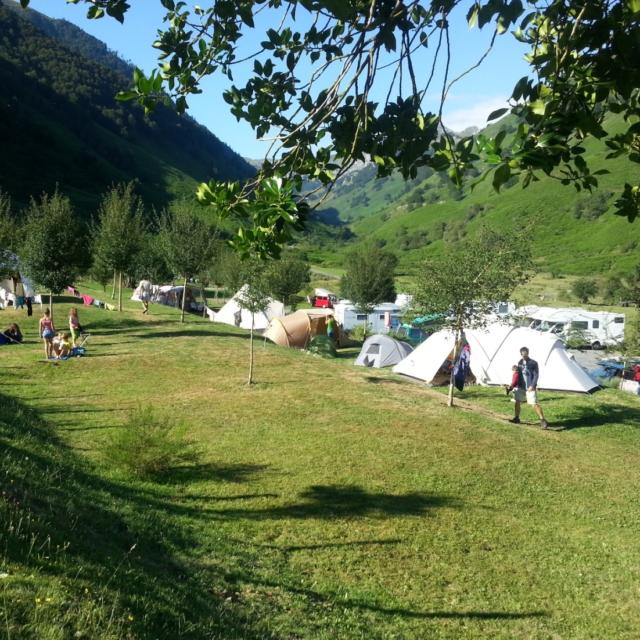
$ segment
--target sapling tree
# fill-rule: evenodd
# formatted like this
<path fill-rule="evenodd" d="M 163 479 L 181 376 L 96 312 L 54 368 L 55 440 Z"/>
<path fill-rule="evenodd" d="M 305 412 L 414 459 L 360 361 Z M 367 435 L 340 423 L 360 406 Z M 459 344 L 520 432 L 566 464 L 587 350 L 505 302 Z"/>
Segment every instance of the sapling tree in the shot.
<path fill-rule="evenodd" d="M 188 280 L 204 270 L 212 258 L 216 236 L 215 230 L 202 219 L 185 208 L 180 207 L 174 211 L 166 213 L 162 223 L 161 236 L 168 264 L 175 274 L 181 276 L 183 280 L 183 293 L 181 301 L 181 322 L 184 322 L 184 314 Z"/>
<path fill-rule="evenodd" d="M 293 296 L 307 285 L 309 284 L 311 277 L 309 263 L 302 257 L 292 252 L 285 252 L 279 260 L 271 260 L 267 266 L 265 275 L 267 288 L 273 298 L 281 301 L 286 307 L 290 306 Z"/>
<path fill-rule="evenodd" d="M 102 278 L 106 272 L 114 273 L 114 283 L 117 275 L 118 285 L 118 310 L 122 312 L 122 287 L 123 273 L 128 273 L 132 271 L 135 264 L 136 256 L 140 248 L 145 229 L 143 214 L 143 206 L 140 199 L 135 193 L 133 183 L 112 187 L 104 196 L 100 207 L 98 224 L 93 230 L 93 268 Z"/>
<path fill-rule="evenodd" d="M 341 280 L 340 287 L 342 296 L 352 301 L 358 312 L 368 316 L 376 305 L 382 302 L 392 302 L 396 299 L 395 280 L 395 269 L 397 265 L 397 257 L 392 253 L 373 244 L 362 244 L 348 254 L 345 259 L 345 273 Z M 364 328 L 365 338 L 366 334 L 367 323 L 365 318 Z"/>
<path fill-rule="evenodd" d="M 246 260 L 243 264 L 242 272 L 244 284 L 237 293 L 237 300 L 240 307 L 251 313 L 249 370 L 247 384 L 252 385 L 254 381 L 253 379 L 254 363 L 254 327 L 255 315 L 262 312 L 265 312 L 271 301 L 268 284 L 264 272 L 264 264 L 258 259 Z"/>
<path fill-rule="evenodd" d="M 459 354 L 465 329 L 481 327 L 486 324 L 496 302 L 508 300 L 515 288 L 528 280 L 532 272 L 531 252 L 526 239 L 526 233 L 498 232 L 485 227 L 472 238 L 458 244 L 447 246 L 444 254 L 426 259 L 421 266 L 414 289 L 413 305 L 416 311 L 426 314 L 443 313 L 442 325 L 454 334 L 453 362 L 455 363 Z M 449 388 L 449 406 L 453 406 L 453 387 L 454 381 L 452 369 Z"/>
<path fill-rule="evenodd" d="M 39 201 L 32 199 L 27 211 L 21 248 L 21 261 L 29 275 L 40 288 L 50 292 L 49 306 L 53 317 L 53 293 L 59 293 L 67 286 L 72 285 L 79 272 L 79 268 L 83 261 L 83 244 L 84 240 L 80 224 L 75 215 L 69 199 L 56 191 L 51 195 L 43 194 Z"/>

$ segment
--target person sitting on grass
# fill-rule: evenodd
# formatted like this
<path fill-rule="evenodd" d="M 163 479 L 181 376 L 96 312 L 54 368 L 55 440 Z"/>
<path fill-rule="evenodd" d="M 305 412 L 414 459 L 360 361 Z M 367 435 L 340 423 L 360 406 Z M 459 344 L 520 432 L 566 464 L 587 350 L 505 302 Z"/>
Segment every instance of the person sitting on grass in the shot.
<path fill-rule="evenodd" d="M 23 342 L 23 336 L 18 325 L 15 323 L 13 323 L 2 332 L 0 332 L 0 345 L 9 344 L 18 344 Z"/>
<path fill-rule="evenodd" d="M 44 314 L 40 320 L 39 325 L 39 333 L 44 342 L 45 354 L 46 359 L 52 358 L 52 343 L 55 333 L 55 329 L 49 308 L 46 308 Z"/>
<path fill-rule="evenodd" d="M 65 332 L 60 332 L 52 341 L 52 350 L 54 355 L 57 359 L 61 359 L 65 358 L 69 356 L 71 352 L 72 346 L 70 339 L 70 334 Z"/>

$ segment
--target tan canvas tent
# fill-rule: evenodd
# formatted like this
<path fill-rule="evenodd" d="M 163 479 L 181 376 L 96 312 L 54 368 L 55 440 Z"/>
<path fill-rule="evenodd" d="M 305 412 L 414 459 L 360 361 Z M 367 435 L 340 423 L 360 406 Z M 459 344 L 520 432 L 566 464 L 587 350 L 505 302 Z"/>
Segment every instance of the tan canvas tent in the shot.
<path fill-rule="evenodd" d="M 327 317 L 334 314 L 331 309 L 302 309 L 288 315 L 272 319 L 263 336 L 282 346 L 305 348 L 313 337 L 317 335 L 326 335 L 326 327 Z"/>

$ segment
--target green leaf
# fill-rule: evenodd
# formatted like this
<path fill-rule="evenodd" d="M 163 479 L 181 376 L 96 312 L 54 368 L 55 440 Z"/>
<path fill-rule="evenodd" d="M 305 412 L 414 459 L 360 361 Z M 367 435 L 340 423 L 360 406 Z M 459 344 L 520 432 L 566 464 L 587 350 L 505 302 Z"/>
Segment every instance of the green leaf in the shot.
<path fill-rule="evenodd" d="M 626 0 L 626 5 L 629 10 L 633 13 L 637 13 L 640 12 L 640 0 Z"/>
<path fill-rule="evenodd" d="M 547 104 L 547 103 L 542 100 L 537 100 L 532 102 L 528 105 L 530 110 L 537 115 L 544 116 Z"/>
<path fill-rule="evenodd" d="M 497 167 L 494 173 L 492 184 L 497 193 L 502 185 L 508 181 L 511 175 L 511 171 L 509 165 L 505 163 Z"/>
<path fill-rule="evenodd" d="M 471 29 L 475 27 L 477 23 L 479 9 L 480 8 L 477 2 L 471 8 L 467 14 L 467 18 L 468 26 Z"/>
<path fill-rule="evenodd" d="M 129 90 L 127 91 L 121 91 L 116 94 L 115 98 L 119 101 L 129 101 L 138 97 L 139 93 L 134 90 Z"/>
<path fill-rule="evenodd" d="M 509 111 L 509 108 L 500 108 L 490 113 L 487 119 L 488 122 L 499 118 Z"/>

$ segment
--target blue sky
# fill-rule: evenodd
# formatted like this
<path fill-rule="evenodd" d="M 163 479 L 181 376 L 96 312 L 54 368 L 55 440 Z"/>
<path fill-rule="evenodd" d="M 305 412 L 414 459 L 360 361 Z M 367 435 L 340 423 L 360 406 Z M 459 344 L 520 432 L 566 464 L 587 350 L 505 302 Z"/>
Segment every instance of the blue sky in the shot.
<path fill-rule="evenodd" d="M 483 64 L 452 89 L 444 111 L 444 124 L 453 130 L 461 130 L 469 125 L 482 126 L 490 112 L 504 105 L 516 81 L 529 71 L 523 59 L 524 49 L 509 33 L 497 38 L 496 45 Z M 156 66 L 156 52 L 151 45 L 162 25 L 163 9 L 159 0 L 134 0 L 123 25 L 112 19 L 86 20 L 86 4 L 68 4 L 63 0 L 31 0 L 31 7 L 49 16 L 68 20 L 103 41 L 122 57 L 149 73 Z M 269 147 L 266 142 L 257 140 L 253 131 L 245 122 L 239 122 L 228 112 L 228 105 L 222 100 L 222 91 L 229 86 L 226 78 L 208 78 L 202 86 L 203 94 L 189 98 L 190 114 L 222 140 L 243 156 L 253 158 L 262 158 Z M 469 30 L 464 17 L 467 8 L 463 8 L 451 22 L 451 45 L 452 57 L 450 77 L 454 77 L 475 62 L 485 49 L 491 34 L 477 29 Z M 430 50 L 426 48 L 417 59 L 416 70 L 418 75 L 428 73 Z M 263 31 L 255 31 L 245 42 L 246 50 L 254 50 L 262 38 Z M 276 16 L 269 14 L 264 17 L 258 27 L 277 27 Z M 234 80 L 239 85 L 243 85 L 251 66 L 244 71 L 236 68 Z M 435 89 L 432 95 L 427 94 L 425 107 L 436 109 L 438 95 Z M 382 91 L 377 99 L 384 98 Z"/>

